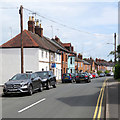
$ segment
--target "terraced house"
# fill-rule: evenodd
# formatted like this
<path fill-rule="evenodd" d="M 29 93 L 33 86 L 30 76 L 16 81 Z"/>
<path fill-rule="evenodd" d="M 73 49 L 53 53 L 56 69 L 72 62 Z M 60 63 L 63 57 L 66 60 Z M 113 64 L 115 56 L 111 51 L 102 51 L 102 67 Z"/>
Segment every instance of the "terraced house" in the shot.
<path fill-rule="evenodd" d="M 49 39 L 43 35 L 43 29 L 40 23 L 40 27 L 38 22 L 37 20 L 36 25 L 35 27 L 35 22 L 33 17 L 32 16 L 32 20 L 30 16 L 28 23 L 28 30 L 24 30 L 23 33 L 23 38 L 22 36 L 23 41 L 24 61 L 24 72 L 30 72 L 41 71 L 52 70 L 56 76 L 57 80 L 61 79 L 61 49 L 53 44 L 50 39 Z M 2 77 L 2 83 L 6 82 L 7 80 L 17 73 L 20 73 L 21 67 L 21 34 L 19 34 L 7 42 L 0 46 L 0 51 L 2 51 L 2 57 L 0 58 L 2 62 L 2 71 L 0 71 L 0 73 Z"/>

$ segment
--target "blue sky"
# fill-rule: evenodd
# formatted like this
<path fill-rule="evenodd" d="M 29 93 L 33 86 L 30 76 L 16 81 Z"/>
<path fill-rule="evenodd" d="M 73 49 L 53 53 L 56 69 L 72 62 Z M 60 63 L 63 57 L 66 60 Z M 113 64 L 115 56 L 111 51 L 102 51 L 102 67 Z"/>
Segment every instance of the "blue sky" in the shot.
<path fill-rule="evenodd" d="M 0 7 L 2 8 L 19 7 L 22 3 L 23 7 L 24 7 L 32 10 L 48 18 L 71 27 L 81 30 L 82 32 L 80 32 L 60 26 L 60 25 L 53 23 L 38 16 L 36 16 L 36 19 L 42 20 L 42 24 L 44 31 L 44 35 L 50 38 L 52 37 L 52 30 L 50 26 L 52 25 L 53 27 L 53 36 L 57 35 L 61 40 L 63 42 L 71 42 L 73 46 L 74 45 L 75 49 L 78 53 L 82 53 L 84 57 L 102 58 L 107 60 L 112 59 L 113 59 L 113 56 L 107 57 L 107 56 L 112 49 L 113 51 L 113 45 L 108 45 L 105 43 L 113 43 L 113 33 L 118 32 L 118 5 L 117 1 L 110 1 L 98 2 L 94 0 L 94 2 L 90 1 L 90 2 L 87 1 L 85 2 L 77 0 L 68 0 L 61 1 L 55 0 L 51 0 L 51 3 L 46 0 L 42 1 L 35 0 L 34 2 L 30 1 L 31 0 L 25 2 L 21 0 L 21 1 L 18 0 L 16 3 L 15 0 L 6 0 L 6 2 L 1 2 Z M 2 28 L 0 32 L 1 39 L 0 44 L 1 44 L 7 41 L 16 35 L 20 32 L 19 18 L 18 9 L 0 9 L 0 15 L 2 16 L 0 20 L 1 24 L 1 28 Z M 29 11 L 24 11 L 24 29 L 28 29 L 27 23 L 29 15 L 33 15 L 28 12 Z M 92 34 L 87 34 L 85 32 L 88 32 Z"/>

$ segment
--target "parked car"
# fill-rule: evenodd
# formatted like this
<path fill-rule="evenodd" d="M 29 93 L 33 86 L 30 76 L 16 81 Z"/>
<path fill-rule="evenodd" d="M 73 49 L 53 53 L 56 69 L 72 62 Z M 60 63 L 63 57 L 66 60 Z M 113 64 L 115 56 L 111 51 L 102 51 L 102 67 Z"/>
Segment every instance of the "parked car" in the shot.
<path fill-rule="evenodd" d="M 91 82 L 90 78 L 88 73 L 78 73 L 78 75 L 77 75 L 75 80 L 76 82 L 77 83 L 81 83 L 79 82 L 84 81 L 88 83 L 89 82 Z"/>
<path fill-rule="evenodd" d="M 99 76 L 96 72 L 95 75 L 97 79 Z"/>
<path fill-rule="evenodd" d="M 4 86 L 3 91 L 4 95 L 15 93 L 29 93 L 27 94 L 32 95 L 35 90 L 43 91 L 41 90 L 43 90 L 41 82 L 41 78 L 37 76 L 38 75 L 34 73 L 32 74 L 22 73 L 24 74 L 17 74 L 10 79 L 9 80 L 9 81 L 4 84 Z"/>
<path fill-rule="evenodd" d="M 41 78 L 42 84 L 42 86 L 47 88 L 45 89 L 50 89 L 52 85 L 54 89 L 55 87 L 56 89 L 56 76 L 54 76 L 52 71 L 40 71 L 38 72 L 34 72 Z"/>
<path fill-rule="evenodd" d="M 105 73 L 100 73 L 99 77 L 105 77 Z"/>
<path fill-rule="evenodd" d="M 72 77 L 71 73 L 66 73 L 62 75 L 62 83 L 71 82 L 72 84 L 74 77 Z"/>
<path fill-rule="evenodd" d="M 89 73 L 89 76 L 92 80 L 93 77 L 91 73 Z"/>
<path fill-rule="evenodd" d="M 93 78 L 96 78 L 96 74 L 94 73 L 92 73 Z"/>

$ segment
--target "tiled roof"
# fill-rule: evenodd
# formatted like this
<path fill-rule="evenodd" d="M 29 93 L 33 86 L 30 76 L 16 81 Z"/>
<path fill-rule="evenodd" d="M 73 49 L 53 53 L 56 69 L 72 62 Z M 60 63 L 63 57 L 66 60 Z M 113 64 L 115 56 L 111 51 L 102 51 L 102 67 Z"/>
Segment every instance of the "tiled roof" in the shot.
<path fill-rule="evenodd" d="M 63 46 L 66 47 L 70 47 L 71 45 L 71 43 L 63 43 Z"/>
<path fill-rule="evenodd" d="M 75 61 L 80 62 L 85 62 L 77 57 L 75 57 Z"/>
<path fill-rule="evenodd" d="M 61 49 L 62 50 L 69 53 L 71 52 L 65 48 L 61 42 L 58 42 L 54 39 L 49 40 L 55 45 Z"/>
<path fill-rule="evenodd" d="M 74 56 L 76 55 L 70 54 L 67 56 Z"/>
<path fill-rule="evenodd" d="M 29 47 L 36 47 L 41 48 L 55 52 L 58 50 L 58 47 L 57 47 L 49 42 L 48 41 L 45 37 L 41 37 L 38 35 L 29 31 L 25 30 L 23 32 L 23 38 L 22 36 L 23 40 L 23 46 L 24 48 Z M 0 46 L 0 47 L 5 48 L 17 48 L 15 47 L 20 48 L 21 44 L 21 34 L 19 34 L 12 39 Z"/>
<path fill-rule="evenodd" d="M 84 64 L 90 65 L 90 63 L 85 60 L 83 60 Z"/>

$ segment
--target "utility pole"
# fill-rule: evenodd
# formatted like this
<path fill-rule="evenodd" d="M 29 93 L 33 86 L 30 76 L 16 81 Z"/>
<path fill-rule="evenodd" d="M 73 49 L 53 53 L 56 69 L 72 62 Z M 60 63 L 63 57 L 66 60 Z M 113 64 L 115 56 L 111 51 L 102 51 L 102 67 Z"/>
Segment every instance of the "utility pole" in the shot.
<path fill-rule="evenodd" d="M 115 59 L 114 57 L 115 64 L 116 62 L 116 33 L 114 33 L 114 47 L 115 51 L 114 49 L 115 53 Z"/>
<path fill-rule="evenodd" d="M 22 37 L 23 31 L 23 6 L 21 4 L 19 11 L 20 16 L 20 20 L 21 34 L 21 73 L 24 73 L 24 68 L 23 55 L 23 41 Z"/>

